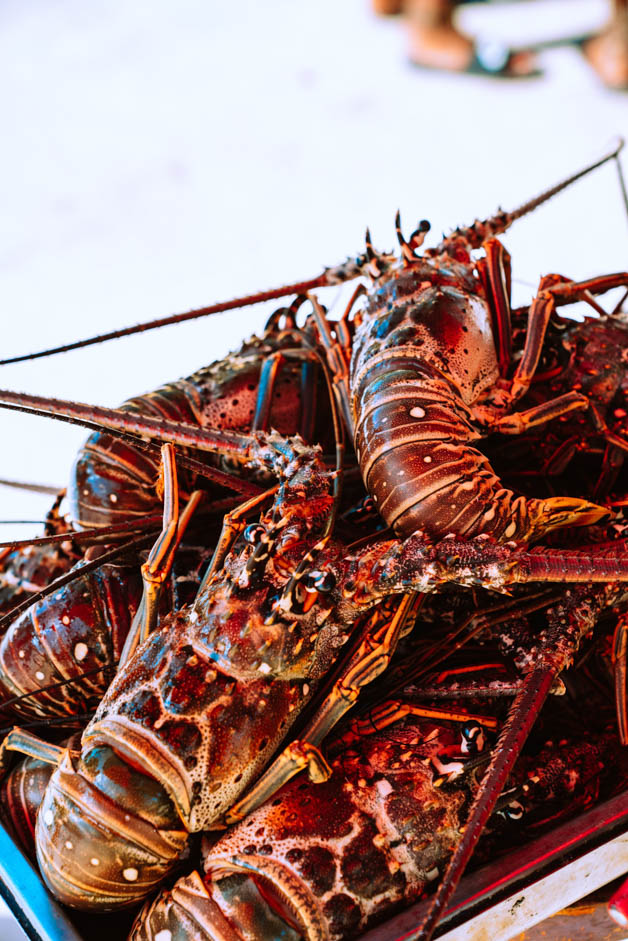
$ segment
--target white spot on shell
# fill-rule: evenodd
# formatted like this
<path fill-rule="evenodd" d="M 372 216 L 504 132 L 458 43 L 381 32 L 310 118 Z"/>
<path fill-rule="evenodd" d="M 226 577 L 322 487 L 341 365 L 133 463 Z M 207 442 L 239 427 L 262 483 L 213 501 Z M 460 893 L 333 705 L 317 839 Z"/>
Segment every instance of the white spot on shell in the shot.
<path fill-rule="evenodd" d="M 391 793 L 393 789 L 391 784 L 389 780 L 385 779 L 382 779 L 377 782 L 377 790 L 381 797 L 386 797 Z"/>
<path fill-rule="evenodd" d="M 47 826 L 51 826 L 54 822 L 54 815 L 52 811 L 53 810 L 47 810 L 44 816 L 44 821 Z"/>
<path fill-rule="evenodd" d="M 414 406 L 410 411 L 411 417 L 417 418 L 421 418 L 425 417 L 425 410 L 418 406 Z"/>
<path fill-rule="evenodd" d="M 130 867 L 123 870 L 123 875 L 124 879 L 130 882 L 136 881 L 138 877 L 138 870 L 134 868 Z"/>
<path fill-rule="evenodd" d="M 303 695 L 306 696 L 309 694 L 310 688 L 308 684 L 304 684 L 302 688 Z"/>
<path fill-rule="evenodd" d="M 269 664 L 264 662 L 262 663 L 261 663 L 258 670 L 264 674 L 268 674 L 270 672 L 271 668 Z"/>
<path fill-rule="evenodd" d="M 20 650 L 18 654 L 18 656 L 20 659 L 24 659 L 25 655 L 25 652 L 22 650 Z"/>
<path fill-rule="evenodd" d="M 67 626 L 68 625 L 70 624 L 70 620 L 69 616 L 65 615 L 62 618 L 62 623 Z"/>
<path fill-rule="evenodd" d="M 73 849 L 73 844 L 70 840 L 66 840 L 68 841 L 65 841 L 65 845 L 66 849 L 71 850 Z"/>
<path fill-rule="evenodd" d="M 115 504 L 116 502 L 117 504 L 118 499 L 117 495 L 112 493 L 109 497 L 111 503 Z"/>
<path fill-rule="evenodd" d="M 93 866 L 97 866 L 100 864 L 100 860 L 98 858 L 94 857 L 93 856 L 90 860 L 91 865 Z"/>
<path fill-rule="evenodd" d="M 426 873 L 426 878 L 428 881 L 432 881 L 439 877 L 439 870 L 436 866 L 433 869 Z"/>
<path fill-rule="evenodd" d="M 74 652 L 74 656 L 77 661 L 82 661 L 86 657 L 88 652 L 88 648 L 86 644 L 82 642 L 80 642 L 75 645 Z"/>
<path fill-rule="evenodd" d="M 35 674 L 37 680 L 41 681 L 45 679 L 45 674 L 41 671 L 37 671 Z"/>
<path fill-rule="evenodd" d="M 424 460 L 425 463 L 430 463 L 432 462 L 432 458 L 430 455 L 426 455 L 423 460 Z"/>
<path fill-rule="evenodd" d="M 172 932 L 168 929 L 164 929 L 156 933 L 154 937 L 154 941 L 172 941 Z"/>
<path fill-rule="evenodd" d="M 191 611 L 188 618 L 190 624 L 195 624 L 198 620 L 198 613 L 195 611 Z"/>

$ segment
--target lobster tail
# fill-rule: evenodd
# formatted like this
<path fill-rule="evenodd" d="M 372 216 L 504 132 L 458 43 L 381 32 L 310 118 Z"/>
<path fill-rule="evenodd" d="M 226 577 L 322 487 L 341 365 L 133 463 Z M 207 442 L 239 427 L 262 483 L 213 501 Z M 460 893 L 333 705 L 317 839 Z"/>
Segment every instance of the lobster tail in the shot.
<path fill-rule="evenodd" d="M 31 717 L 75 715 L 97 705 L 106 689 L 109 673 L 118 659 L 141 595 L 141 581 L 134 572 L 114 566 L 106 565 L 97 571 L 82 576 L 79 566 L 73 581 L 29 608 L 11 625 L 0 643 L 0 693 L 4 698 L 17 699 L 12 708 L 20 715 Z"/>
<path fill-rule="evenodd" d="M 543 500 L 528 500 L 529 534 L 528 538 L 532 541 L 542 538 L 545 534 L 559 528 L 575 526 L 587 526 L 610 521 L 612 514 L 605 508 L 581 499 L 566 497 L 554 497 Z"/>
<path fill-rule="evenodd" d="M 194 870 L 190 875 L 183 877 L 177 881 L 171 890 L 164 890 L 153 900 L 146 905 L 139 914 L 130 933 L 128 941 L 157 941 L 164 936 L 174 941 L 243 941 L 241 937 L 226 920 L 223 914 L 210 895 L 198 873 Z"/>
<path fill-rule="evenodd" d="M 115 790 L 122 764 L 110 750 L 100 749 L 75 768 L 71 754 L 67 749 L 52 776 L 42 802 L 36 824 L 37 854 L 42 875 L 47 885 L 58 899 L 69 906 L 87 910 L 111 910 L 132 905 L 146 896 L 176 865 L 187 842 L 188 833 L 176 827 L 176 816 L 163 790 L 143 775 L 122 766 L 124 775 L 134 780 L 125 792 L 118 784 L 117 803 L 100 789 L 105 779 L 110 791 Z M 135 812 L 132 803 L 134 793 L 142 807 L 141 816 Z"/>

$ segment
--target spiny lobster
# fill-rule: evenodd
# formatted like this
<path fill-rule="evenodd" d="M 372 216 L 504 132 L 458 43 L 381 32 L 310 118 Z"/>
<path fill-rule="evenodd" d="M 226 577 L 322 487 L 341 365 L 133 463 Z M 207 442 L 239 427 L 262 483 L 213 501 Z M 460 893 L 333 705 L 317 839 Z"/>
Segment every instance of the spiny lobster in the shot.
<path fill-rule="evenodd" d="M 466 537 L 481 529 L 480 540 L 445 540 L 434 545 L 416 533 L 403 543 L 386 546 L 389 555 L 377 560 L 378 547 L 365 550 L 379 566 L 381 592 L 422 591 L 450 581 L 503 588 L 511 580 L 557 579 L 561 565 L 568 565 L 560 580 L 605 580 L 614 575 L 624 578 L 622 551 L 601 552 L 585 574 L 582 556 L 522 551 L 503 545 L 503 556 L 487 537 L 486 530 L 498 540 L 539 538 L 547 530 L 576 522 L 589 523 L 604 518 L 605 510 L 581 500 L 527 502 L 504 491 L 486 463 L 474 479 L 464 479 L 466 468 L 478 469 L 478 453 L 464 443 L 477 437 L 472 420 L 503 431 L 515 431 L 589 405 L 586 397 L 575 393 L 526 413 L 506 414 L 526 389 L 538 361 L 547 321 L 556 303 L 565 302 L 627 282 L 625 273 L 575 285 L 562 279 L 545 280 L 530 312 L 531 329 L 512 381 L 506 378 L 510 354 L 507 279 L 507 262 L 500 246 L 493 241 L 487 246 L 488 260 L 475 275 L 468 252 L 555 192 L 557 188 L 511 214 L 504 213 L 455 233 L 420 260 L 414 255 L 426 228 L 422 226 L 407 244 L 399 232 L 403 257 L 402 268 L 394 268 L 391 256 L 376 256 L 368 240 L 366 258 L 328 275 L 328 279 L 369 272 L 379 284 L 357 334 L 353 380 L 359 387 L 352 400 L 370 408 L 369 397 L 382 388 L 393 390 L 384 410 L 393 427 L 401 429 L 401 437 L 380 435 L 381 444 L 360 448 L 362 430 L 342 372 L 347 351 L 327 333 L 319 310 L 319 327 L 334 369 L 343 415 L 356 417 L 359 459 L 368 461 L 367 478 L 386 456 L 395 461 L 407 443 L 405 412 L 399 425 L 395 412 L 397 395 L 418 422 L 427 416 L 424 433 L 407 432 L 417 447 L 413 460 L 421 461 L 417 498 L 392 499 L 388 519 L 403 535 L 415 529 L 436 490 L 449 497 L 440 517 L 427 526 L 436 537 L 454 528 Z M 166 421 L 117 417 L 107 410 L 87 410 L 26 396 L 1 393 L 7 403 L 18 402 L 27 409 L 74 414 L 105 425 L 172 440 L 186 447 L 216 447 L 241 456 L 243 443 L 227 436 L 203 436 L 184 426 L 174 427 Z M 465 346 L 454 368 L 435 365 L 444 349 L 432 346 L 432 360 L 414 360 L 411 355 L 431 331 L 425 309 L 437 307 L 447 313 L 454 328 L 453 342 L 460 343 L 467 301 L 456 288 L 462 287 L 472 292 L 479 335 L 474 338 L 484 353 L 477 361 Z M 549 658 L 533 673 L 512 715 L 542 701 L 565 657 L 567 644 L 558 656 Z M 285 584 L 278 602 L 269 606 L 268 625 L 295 615 L 294 602 L 302 603 L 304 574 L 311 559 L 307 554 Z M 372 346 L 378 329 L 385 337 L 390 326 L 376 296 L 381 293 L 400 323 L 416 309 L 418 323 L 405 323 L 406 333 L 393 331 L 388 352 Z M 464 499 L 466 490 L 474 490 L 474 510 L 470 514 L 454 501 Z M 493 340 L 484 335 L 492 319 L 498 355 L 491 354 Z M 368 569 L 356 572 L 358 597 L 363 576 L 375 577 Z M 407 298 L 395 309 L 395 294 L 398 288 Z M 481 501 L 487 496 L 496 498 L 496 510 Z M 360 373 L 360 355 L 367 357 L 373 355 Z M 440 439 L 433 452 L 428 442 L 430 436 Z M 456 453 L 443 438 L 458 440 Z M 463 374 L 471 364 L 476 371 L 470 379 Z M 380 506 L 388 500 L 374 489 Z M 433 476 L 429 465 L 434 463 L 439 470 Z M 401 369 L 389 370 L 390 360 Z M 444 424 L 437 430 L 439 415 Z"/>
<path fill-rule="evenodd" d="M 623 551 L 607 550 L 593 561 L 577 552 L 546 550 L 525 551 L 509 545 L 500 546 L 483 537 L 465 541 L 447 540 L 435 544 L 419 532 L 403 542 L 388 539 L 350 552 L 326 533 L 333 504 L 334 474 L 323 465 L 318 451 L 273 435 L 219 435 L 253 464 L 282 469 L 282 481 L 271 510 L 246 531 L 245 546 L 225 557 L 222 571 L 215 569 L 202 586 L 194 606 L 151 634 L 118 674 L 83 736 L 80 759 L 66 752 L 52 778 L 38 818 L 38 855 L 44 877 L 59 897 L 72 905 L 109 908 L 142 896 L 156 879 L 152 861 L 145 875 L 137 855 L 111 837 L 106 853 L 95 851 L 104 822 L 120 815 L 99 792 L 104 760 L 119 767 L 121 758 L 159 793 L 160 807 L 167 801 L 169 841 L 173 839 L 173 819 L 183 824 L 168 863 L 173 866 L 185 841 L 185 831 L 203 830 L 219 820 L 264 766 L 311 695 L 315 682 L 327 671 L 356 619 L 390 594 L 431 591 L 452 582 L 503 589 L 520 581 L 628 579 L 628 558 Z M 301 742 L 293 742 L 231 819 L 259 801 L 302 766 L 309 766 L 314 778 L 324 778 L 328 769 L 316 746 L 329 723 L 345 711 L 358 689 L 385 666 L 403 623 L 397 617 L 382 635 L 374 632 Z M 590 618 L 573 618 L 573 637 L 561 637 L 555 626 L 539 645 L 544 656 L 531 672 L 536 698 L 540 674 L 544 693 L 551 687 L 544 674 L 562 669 L 583 631 L 591 628 Z M 144 812 L 136 793 L 125 795 L 116 788 L 116 798 L 139 818 L 151 816 L 150 802 Z M 602 587 L 597 605 L 586 609 L 591 618 L 620 588 Z M 526 682 L 516 702 L 530 702 L 530 684 Z"/>
<path fill-rule="evenodd" d="M 474 776 L 486 760 L 487 738 L 499 700 L 482 701 L 482 688 L 476 694 L 483 716 L 455 721 L 424 718 L 425 702 L 417 687 L 409 687 L 394 701 L 385 700 L 358 720 L 329 746 L 333 775 L 323 784 L 293 781 L 217 841 L 211 833 L 204 839 L 202 876 L 195 870 L 145 905 L 130 934 L 130 941 L 229 939 L 343 941 L 358 934 L 385 918 L 401 902 L 412 903 L 440 878 L 453 847 L 460 841 L 467 806 L 477 785 Z M 600 778 L 617 776 L 617 736 L 607 731 L 597 740 L 580 729 L 574 737 L 544 744 L 519 760 L 488 829 L 491 843 L 501 840 L 501 852 L 507 849 L 506 833 L 522 828 L 524 820 L 534 819 L 537 826 L 548 817 L 547 802 L 576 805 L 599 787 Z M 561 727 L 547 704 L 545 730 Z M 454 685 L 452 710 L 462 707 Z"/>

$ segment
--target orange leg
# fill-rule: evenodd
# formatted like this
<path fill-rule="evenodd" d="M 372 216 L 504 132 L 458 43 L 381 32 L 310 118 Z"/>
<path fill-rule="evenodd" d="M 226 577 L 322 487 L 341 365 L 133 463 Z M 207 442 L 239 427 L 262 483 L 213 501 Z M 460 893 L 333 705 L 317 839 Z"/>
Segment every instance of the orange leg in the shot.
<path fill-rule="evenodd" d="M 589 303 L 599 313 L 605 313 L 594 299 L 594 295 L 600 294 L 617 287 L 624 287 L 628 285 L 628 271 L 593 278 L 579 282 L 574 282 L 557 275 L 549 275 L 542 278 L 539 286 L 539 290 L 530 308 L 528 329 L 522 356 L 514 375 L 510 393 L 513 402 L 522 396 L 527 391 L 538 364 L 549 320 L 556 307 L 583 300 Z"/>
<path fill-rule="evenodd" d="M 318 714 L 308 725 L 299 739 L 289 744 L 244 798 L 232 807 L 224 819 L 228 824 L 233 823 L 252 811 L 301 770 L 307 768 L 311 780 L 318 781 L 326 779 L 331 772 L 318 747 L 328 733 L 354 704 L 362 688 L 376 678 L 388 665 L 407 621 L 420 602 L 420 596 L 414 593 L 405 596 L 391 621 L 367 635 L 323 704 Z"/>
<path fill-rule="evenodd" d="M 497 238 L 487 240 L 484 246 L 486 257 L 478 261 L 478 270 L 483 283 L 491 315 L 500 374 L 503 378 L 507 373 L 511 360 L 512 350 L 511 303 L 511 270 L 510 255 Z"/>
<path fill-rule="evenodd" d="M 148 558 L 141 568 L 144 587 L 142 598 L 132 624 L 120 658 L 120 667 L 126 662 L 139 644 L 151 633 L 157 622 L 159 599 L 164 581 L 169 575 L 176 550 L 192 515 L 202 498 L 202 491 L 193 491 L 184 512 L 179 518 L 178 493 L 174 448 L 170 443 L 162 446 L 162 468 L 164 495 L 163 528 L 152 548 Z"/>
<path fill-rule="evenodd" d="M 616 707 L 620 740 L 622 745 L 628 745 L 628 715 L 627 692 L 627 678 L 628 674 L 627 663 L 628 633 L 628 615 L 624 614 L 619 619 L 614 633 L 612 659 L 614 670 Z"/>

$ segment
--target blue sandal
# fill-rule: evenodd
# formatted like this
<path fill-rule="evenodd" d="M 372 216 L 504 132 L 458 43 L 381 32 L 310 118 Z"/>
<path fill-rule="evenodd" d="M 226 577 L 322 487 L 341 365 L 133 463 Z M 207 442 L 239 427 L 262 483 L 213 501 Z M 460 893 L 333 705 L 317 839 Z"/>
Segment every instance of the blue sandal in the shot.
<path fill-rule="evenodd" d="M 539 68 L 526 73 L 513 72 L 511 68 L 512 59 L 517 52 L 498 42 L 488 40 L 484 41 L 479 40 L 474 44 L 472 58 L 466 67 L 458 70 L 426 64 L 410 59 L 411 64 L 420 69 L 458 74 L 480 75 L 499 78 L 514 79 L 525 79 L 539 77 L 542 73 Z"/>

